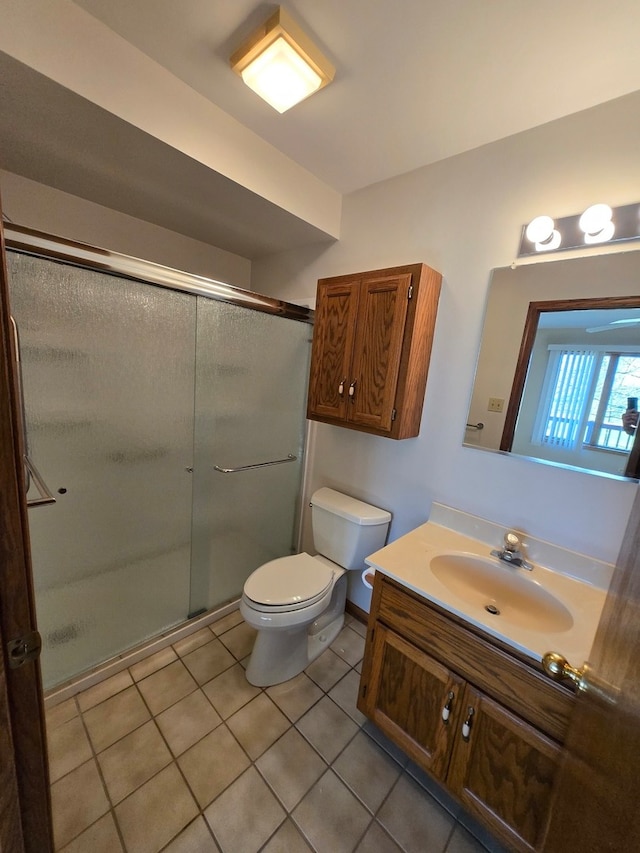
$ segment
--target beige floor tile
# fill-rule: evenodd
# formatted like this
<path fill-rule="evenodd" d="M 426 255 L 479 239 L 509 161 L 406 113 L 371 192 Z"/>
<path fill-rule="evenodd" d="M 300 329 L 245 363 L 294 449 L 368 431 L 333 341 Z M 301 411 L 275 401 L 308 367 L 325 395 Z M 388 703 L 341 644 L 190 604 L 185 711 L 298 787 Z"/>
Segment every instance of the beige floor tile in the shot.
<path fill-rule="evenodd" d="M 252 766 L 205 810 L 205 817 L 225 853 L 256 853 L 265 843 L 285 819 L 286 814 L 269 788 Z M 251 808 L 246 807 L 250 802 Z"/>
<path fill-rule="evenodd" d="M 112 814 L 107 813 L 68 845 L 63 848 L 60 853 L 107 853 L 122 853 L 123 849 Z"/>
<path fill-rule="evenodd" d="M 177 659 L 177 655 L 171 645 L 160 650 L 154 654 L 130 666 L 129 670 L 134 681 L 140 681 L 155 672 L 165 667 Z"/>
<path fill-rule="evenodd" d="M 214 840 L 204 818 L 200 816 L 182 831 L 179 836 L 163 850 L 163 853 L 219 853 L 220 849 Z"/>
<path fill-rule="evenodd" d="M 251 654 L 257 633 L 258 632 L 244 621 L 219 636 L 220 640 L 231 653 L 239 660 Z"/>
<path fill-rule="evenodd" d="M 292 817 L 314 850 L 335 853 L 351 853 L 365 832 L 373 817 L 332 771 L 328 770 L 313 787 L 292 813 Z"/>
<path fill-rule="evenodd" d="M 262 850 L 262 853 L 310 853 L 310 848 L 293 822 L 288 818 L 279 828 Z"/>
<path fill-rule="evenodd" d="M 359 845 L 357 847 L 355 853 L 403 853 L 402 850 L 380 825 L 376 820 L 370 826 Z"/>
<path fill-rule="evenodd" d="M 203 690 L 206 695 L 222 718 L 226 719 L 246 704 L 261 692 L 261 689 L 252 685 L 247 681 L 245 671 L 241 664 L 236 664 L 203 686 Z"/>
<path fill-rule="evenodd" d="M 228 726 L 252 760 L 256 759 L 267 749 L 290 727 L 291 723 L 269 698 L 265 693 L 261 693 L 254 699 L 233 715 L 227 721 Z"/>
<path fill-rule="evenodd" d="M 329 697 L 344 710 L 358 725 L 362 725 L 367 719 L 358 709 L 356 704 L 360 685 L 360 677 L 354 670 L 350 670 L 329 692 Z"/>
<path fill-rule="evenodd" d="M 332 762 L 358 731 L 358 727 L 349 716 L 330 699 L 326 696 L 315 705 L 296 723 L 296 727 L 328 763 Z"/>
<path fill-rule="evenodd" d="M 136 688 L 132 686 L 104 701 L 87 711 L 83 715 L 94 749 L 99 752 L 111 745 L 149 719 L 150 715 Z"/>
<path fill-rule="evenodd" d="M 302 715 L 324 695 L 320 689 L 305 673 L 301 674 L 286 682 L 268 688 L 266 692 L 269 696 L 290 720 L 295 723 Z"/>
<path fill-rule="evenodd" d="M 355 665 L 363 658 L 365 641 L 361 635 L 349 627 L 344 627 L 336 639 L 331 645 L 330 648 L 351 666 Z"/>
<path fill-rule="evenodd" d="M 201 807 L 205 807 L 216 797 L 249 766 L 250 762 L 245 753 L 225 725 L 221 725 L 180 757 L 177 761 Z"/>
<path fill-rule="evenodd" d="M 461 825 L 457 825 L 450 839 L 445 853 L 486 853 L 486 848 L 470 833 Z"/>
<path fill-rule="evenodd" d="M 149 721 L 101 753 L 98 760 L 108 792 L 113 804 L 117 804 L 173 760 L 171 754 L 153 721 Z"/>
<path fill-rule="evenodd" d="M 127 670 L 123 670 L 115 675 L 91 687 L 77 695 L 78 704 L 81 711 L 85 711 L 95 706 L 131 686 L 133 682 L 130 674 Z"/>
<path fill-rule="evenodd" d="M 288 731 L 256 761 L 256 766 L 287 810 L 291 811 L 326 770 L 327 766 L 310 744 L 293 728 Z"/>
<path fill-rule="evenodd" d="M 95 760 L 91 760 L 72 771 L 51 786 L 52 807 L 55 844 L 57 848 L 63 847 L 91 825 L 109 810 L 109 803 L 101 781 Z"/>
<path fill-rule="evenodd" d="M 381 805 L 402 772 L 402 768 L 379 746 L 365 734 L 361 732 L 352 740 L 334 762 L 332 768 L 364 804 L 375 813 Z"/>
<path fill-rule="evenodd" d="M 49 769 L 51 782 L 55 782 L 67 773 L 92 758 L 92 750 L 81 719 L 79 716 L 72 719 L 48 732 L 47 739 L 49 763 Z"/>
<path fill-rule="evenodd" d="M 221 718 L 207 698 L 201 690 L 196 690 L 157 716 L 156 721 L 173 754 L 177 757 L 215 728 L 222 722 Z"/>
<path fill-rule="evenodd" d="M 46 729 L 49 733 L 58 726 L 66 722 L 79 715 L 79 711 L 77 705 L 75 697 L 74 697 L 52 706 L 45 706 Z"/>
<path fill-rule="evenodd" d="M 367 628 L 367 624 L 354 617 L 352 617 L 348 623 L 348 627 L 355 631 L 357 633 L 364 638 L 366 638 Z"/>
<path fill-rule="evenodd" d="M 443 853 L 455 824 L 455 819 L 406 773 L 404 773 L 382 806 L 377 815 L 378 820 L 399 845 L 408 853 L 422 853 L 426 850 L 436 853 Z"/>
<path fill-rule="evenodd" d="M 174 643 L 173 647 L 177 654 L 182 657 L 199 647 L 211 641 L 215 637 L 208 626 L 205 627 Z"/>
<path fill-rule="evenodd" d="M 233 611 L 226 616 L 219 620 L 208 625 L 215 635 L 219 636 L 233 627 L 244 621 L 240 613 L 239 609 Z"/>
<path fill-rule="evenodd" d="M 138 687 L 151 711 L 154 715 L 158 714 L 195 690 L 198 686 L 181 661 L 177 660 L 138 683 Z"/>
<path fill-rule="evenodd" d="M 329 691 L 350 669 L 349 665 L 331 649 L 327 649 L 311 664 L 305 669 L 305 673 L 324 691 Z"/>
<path fill-rule="evenodd" d="M 197 682 L 202 685 L 209 681 L 236 663 L 235 659 L 225 646 L 217 638 L 191 652 L 182 658 L 183 662 Z"/>
<path fill-rule="evenodd" d="M 157 853 L 189 823 L 197 816 L 198 808 L 181 775 L 175 764 L 172 763 L 115 807 L 116 816 L 128 851 L 139 853 Z"/>

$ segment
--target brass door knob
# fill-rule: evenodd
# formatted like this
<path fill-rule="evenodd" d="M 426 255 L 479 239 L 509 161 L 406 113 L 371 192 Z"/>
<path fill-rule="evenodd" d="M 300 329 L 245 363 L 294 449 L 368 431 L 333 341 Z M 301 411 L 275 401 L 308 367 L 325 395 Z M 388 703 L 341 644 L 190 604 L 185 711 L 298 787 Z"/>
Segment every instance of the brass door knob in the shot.
<path fill-rule="evenodd" d="M 554 652 L 546 652 L 542 659 L 543 666 L 547 674 L 555 681 L 561 681 L 566 678 L 572 681 L 577 686 L 579 690 L 585 691 L 587 688 L 584 678 L 585 678 L 586 664 L 580 669 L 571 666 L 561 654 Z"/>

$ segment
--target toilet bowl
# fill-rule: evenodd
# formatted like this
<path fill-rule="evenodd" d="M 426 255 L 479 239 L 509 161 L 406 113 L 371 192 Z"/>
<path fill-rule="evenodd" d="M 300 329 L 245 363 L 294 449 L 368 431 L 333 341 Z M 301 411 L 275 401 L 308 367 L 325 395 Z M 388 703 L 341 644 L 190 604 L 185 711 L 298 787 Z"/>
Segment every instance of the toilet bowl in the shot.
<path fill-rule="evenodd" d="M 347 571 L 351 569 L 363 570 L 365 557 L 384 545 L 391 517 L 390 513 L 328 488 L 323 488 L 315 492 L 311 499 L 314 542 L 320 553 L 314 556 L 304 553 L 276 559 L 264 564 L 254 571 L 245 584 L 240 606 L 241 613 L 246 622 L 258 631 L 246 673 L 247 681 L 257 686 L 268 686 L 288 680 L 301 672 L 333 642 L 343 627 L 347 585 Z"/>

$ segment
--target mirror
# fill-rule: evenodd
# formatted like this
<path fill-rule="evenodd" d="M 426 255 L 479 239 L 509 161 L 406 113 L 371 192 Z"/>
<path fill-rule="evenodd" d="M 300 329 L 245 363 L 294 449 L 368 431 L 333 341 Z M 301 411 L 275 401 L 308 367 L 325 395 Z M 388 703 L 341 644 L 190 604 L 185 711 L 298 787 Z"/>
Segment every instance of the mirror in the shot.
<path fill-rule="evenodd" d="M 628 405 L 628 398 L 640 397 L 640 252 L 633 251 L 557 261 L 547 261 L 493 270 L 479 356 L 463 444 L 481 449 L 511 452 L 528 458 L 613 476 L 640 477 L 640 438 L 636 442 L 637 431 L 625 431 L 621 415 Z"/>

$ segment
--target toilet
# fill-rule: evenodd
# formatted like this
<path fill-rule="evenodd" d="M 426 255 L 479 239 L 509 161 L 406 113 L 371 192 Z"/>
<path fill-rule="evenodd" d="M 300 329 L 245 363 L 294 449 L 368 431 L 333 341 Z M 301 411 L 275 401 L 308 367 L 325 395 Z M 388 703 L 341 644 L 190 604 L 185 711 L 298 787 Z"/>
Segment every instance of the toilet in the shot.
<path fill-rule="evenodd" d="M 269 686 L 289 680 L 300 673 L 332 643 L 343 626 L 347 587 L 347 570 L 365 570 L 365 558 L 384 546 L 391 518 L 391 513 L 326 487 L 316 491 L 311 497 L 313 538 L 317 556 L 303 553 L 272 560 L 257 568 L 246 581 L 239 609 L 246 622 L 258 631 L 246 673 L 247 680 L 255 686 Z"/>

